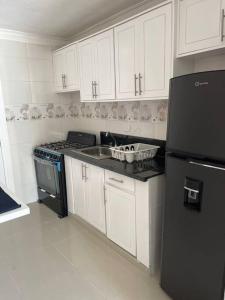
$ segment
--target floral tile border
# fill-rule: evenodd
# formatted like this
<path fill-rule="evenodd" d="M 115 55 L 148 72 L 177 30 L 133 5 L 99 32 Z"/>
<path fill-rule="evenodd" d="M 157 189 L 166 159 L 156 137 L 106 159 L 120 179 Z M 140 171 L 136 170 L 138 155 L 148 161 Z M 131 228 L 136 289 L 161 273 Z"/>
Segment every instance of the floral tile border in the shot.
<path fill-rule="evenodd" d="M 167 101 L 143 101 L 137 102 L 123 102 L 101 103 L 86 103 L 74 102 L 70 104 L 56 104 L 52 103 L 46 104 L 24 104 L 20 106 L 7 106 L 5 110 L 6 118 L 7 122 L 20 121 L 50 119 L 61 119 L 65 118 L 80 119 L 96 119 L 116 121 L 116 120 L 125 121 L 157 122 L 167 122 L 167 114 L 168 106 Z"/>

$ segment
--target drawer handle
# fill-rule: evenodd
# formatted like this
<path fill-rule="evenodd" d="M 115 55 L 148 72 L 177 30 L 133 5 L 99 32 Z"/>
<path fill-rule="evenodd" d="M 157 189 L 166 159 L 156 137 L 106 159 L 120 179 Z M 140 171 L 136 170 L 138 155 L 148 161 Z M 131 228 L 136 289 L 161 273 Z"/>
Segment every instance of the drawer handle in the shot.
<path fill-rule="evenodd" d="M 56 198 L 56 196 L 52 194 L 49 195 L 49 196 L 54 199 Z"/>
<path fill-rule="evenodd" d="M 46 190 L 42 189 L 39 189 L 43 192 L 46 193 Z"/>
<path fill-rule="evenodd" d="M 125 182 L 122 180 L 121 180 L 114 178 L 110 178 L 108 179 L 122 184 L 123 183 Z"/>

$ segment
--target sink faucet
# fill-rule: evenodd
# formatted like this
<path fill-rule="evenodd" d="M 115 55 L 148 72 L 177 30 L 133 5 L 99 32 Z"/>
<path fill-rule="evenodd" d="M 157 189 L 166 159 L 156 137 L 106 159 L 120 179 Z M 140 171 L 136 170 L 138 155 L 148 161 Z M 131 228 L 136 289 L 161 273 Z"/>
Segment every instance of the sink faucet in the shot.
<path fill-rule="evenodd" d="M 106 132 L 105 136 L 107 136 L 105 137 L 111 136 L 111 138 L 112 138 L 114 142 L 114 146 L 117 147 L 118 146 L 117 143 L 116 139 L 112 133 L 110 132 Z"/>

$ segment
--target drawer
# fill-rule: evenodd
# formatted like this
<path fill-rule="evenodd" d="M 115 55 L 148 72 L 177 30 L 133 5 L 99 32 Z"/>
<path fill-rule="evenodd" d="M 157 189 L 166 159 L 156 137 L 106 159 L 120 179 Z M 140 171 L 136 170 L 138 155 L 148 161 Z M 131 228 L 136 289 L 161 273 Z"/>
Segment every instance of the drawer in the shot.
<path fill-rule="evenodd" d="M 126 190 L 130 192 L 135 192 L 135 180 L 126 176 L 110 171 L 105 170 L 105 183 L 109 184 L 115 187 L 117 187 L 121 189 Z"/>

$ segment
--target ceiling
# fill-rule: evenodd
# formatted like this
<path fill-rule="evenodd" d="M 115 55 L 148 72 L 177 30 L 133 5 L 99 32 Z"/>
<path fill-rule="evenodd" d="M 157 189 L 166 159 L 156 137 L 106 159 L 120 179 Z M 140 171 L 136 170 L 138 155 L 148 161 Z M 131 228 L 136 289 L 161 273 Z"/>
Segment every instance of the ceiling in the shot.
<path fill-rule="evenodd" d="M 55 36 L 67 38 L 80 32 L 122 10 L 143 1 L 144 0 L 0 0 L 0 28 L 4 28 L 8 29 Z"/>

